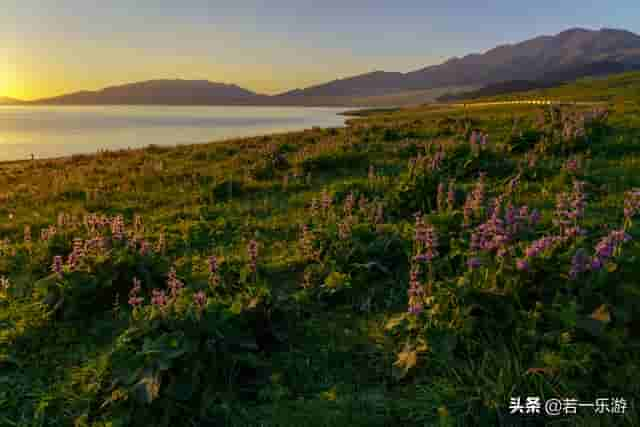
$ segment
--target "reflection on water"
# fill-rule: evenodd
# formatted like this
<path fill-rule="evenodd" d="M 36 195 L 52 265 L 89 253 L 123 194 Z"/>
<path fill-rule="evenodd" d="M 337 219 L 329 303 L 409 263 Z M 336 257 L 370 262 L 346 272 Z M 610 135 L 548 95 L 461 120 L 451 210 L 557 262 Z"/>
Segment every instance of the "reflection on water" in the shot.
<path fill-rule="evenodd" d="M 327 108 L 280 107 L 176 107 L 154 106 L 104 106 L 76 107 L 62 106 L 16 107 L 0 107 L 0 160 L 15 160 L 31 158 L 32 153 L 36 158 L 46 158 L 93 152 L 102 149 L 140 148 L 151 144 L 169 145 L 201 143 L 231 138 L 305 129 L 315 126 L 326 127 L 335 127 L 344 125 L 344 117 L 337 114 L 345 109 Z"/>

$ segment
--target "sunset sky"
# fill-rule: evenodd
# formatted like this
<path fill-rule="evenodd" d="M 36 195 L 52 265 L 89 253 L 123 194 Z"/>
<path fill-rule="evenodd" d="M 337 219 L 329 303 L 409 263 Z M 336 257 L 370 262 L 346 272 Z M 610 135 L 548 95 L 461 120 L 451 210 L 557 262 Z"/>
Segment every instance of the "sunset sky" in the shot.
<path fill-rule="evenodd" d="M 540 0 L 531 2 L 467 0 L 463 1 L 397 0 L 393 1 L 363 0 L 269 0 L 206 1 L 202 0 L 3 0 L 0 26 L 0 95 L 26 99 L 45 97 L 82 89 L 97 89 L 108 85 L 160 78 L 204 79 L 236 84 L 258 92 L 273 93 L 375 70 L 408 71 L 443 61 L 447 58 L 490 49 L 496 45 L 520 41 L 542 34 L 553 34 L 571 27 L 620 28 L 640 33 L 640 9 L 636 0 L 589 2 L 573 0 Z"/>

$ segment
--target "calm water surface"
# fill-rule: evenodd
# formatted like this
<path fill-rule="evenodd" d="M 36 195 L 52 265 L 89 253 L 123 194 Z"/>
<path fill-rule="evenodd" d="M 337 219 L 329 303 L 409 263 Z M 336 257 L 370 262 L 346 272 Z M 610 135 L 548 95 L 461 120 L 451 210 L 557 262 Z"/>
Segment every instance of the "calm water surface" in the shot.
<path fill-rule="evenodd" d="M 89 107 L 53 106 L 31 107 L 0 106 L 0 161 L 28 159 L 33 154 L 37 158 L 47 158 L 94 152 L 100 149 L 140 148 L 150 145 L 172 145 L 202 143 L 233 138 L 307 129 L 314 126 L 327 127 L 343 127 L 345 118 L 337 114 L 346 109 L 289 107 L 176 107 L 154 106 L 103 106 Z"/>

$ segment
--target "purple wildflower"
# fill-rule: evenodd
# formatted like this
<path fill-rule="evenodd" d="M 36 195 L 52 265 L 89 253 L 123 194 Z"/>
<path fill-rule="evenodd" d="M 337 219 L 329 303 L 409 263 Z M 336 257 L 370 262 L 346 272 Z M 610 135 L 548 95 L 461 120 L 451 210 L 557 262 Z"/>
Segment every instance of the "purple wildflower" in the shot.
<path fill-rule="evenodd" d="M 134 308 L 140 305 L 144 302 L 144 298 L 140 297 L 139 294 L 141 290 L 141 282 L 137 278 L 133 278 L 133 286 L 129 293 L 129 298 L 128 302 L 130 306 L 134 307 Z"/>
<path fill-rule="evenodd" d="M 429 224 L 425 224 L 421 215 L 417 215 L 416 219 L 415 240 L 418 245 L 418 255 L 416 255 L 416 260 L 427 261 L 425 262 L 431 261 L 434 257 L 438 256 L 437 248 L 439 243 L 437 234 L 433 226 Z"/>
<path fill-rule="evenodd" d="M 640 190 L 632 190 L 625 193 L 624 206 L 624 216 L 626 220 L 630 220 L 632 218 L 640 212 Z"/>
<path fill-rule="evenodd" d="M 323 189 L 321 196 L 321 203 L 323 211 L 325 217 L 328 216 L 332 205 L 332 199 L 330 195 L 326 190 L 327 189 Z"/>
<path fill-rule="evenodd" d="M 352 229 L 351 224 L 350 217 L 346 217 L 346 218 L 338 223 L 338 236 L 340 240 L 346 240 L 350 238 L 351 236 Z"/>
<path fill-rule="evenodd" d="M 535 227 L 539 222 L 541 218 L 541 216 L 540 212 L 536 209 L 534 209 L 531 213 L 530 217 L 529 218 L 529 224 L 533 227 Z"/>
<path fill-rule="evenodd" d="M 199 312 L 200 311 L 204 308 L 207 300 L 207 297 L 205 293 L 201 290 L 193 295 L 193 300 L 195 305 Z"/>
<path fill-rule="evenodd" d="M 119 215 L 112 219 L 111 224 L 111 229 L 112 235 L 114 240 L 123 240 L 124 238 L 124 221 L 123 216 Z"/>
<path fill-rule="evenodd" d="M 52 266 L 52 270 L 56 275 L 61 276 L 62 274 L 62 266 L 63 262 L 61 256 L 55 256 L 53 262 Z"/>
<path fill-rule="evenodd" d="M 440 212 L 444 211 L 445 201 L 445 184 L 441 182 L 438 186 L 437 189 L 437 208 Z"/>
<path fill-rule="evenodd" d="M 346 217 L 350 217 L 352 214 L 353 209 L 355 205 L 355 196 L 353 192 L 350 192 L 347 196 L 344 203 L 343 207 L 343 211 Z"/>
<path fill-rule="evenodd" d="M 449 210 L 453 210 L 455 206 L 455 180 L 454 182 L 453 180 L 449 182 L 449 185 L 447 195 L 447 200 L 448 208 Z"/>
<path fill-rule="evenodd" d="M 170 291 L 172 299 L 175 299 L 179 294 L 184 287 L 184 283 L 177 278 L 177 274 L 175 269 L 176 268 L 172 267 L 169 272 L 168 276 L 167 285 Z"/>
<path fill-rule="evenodd" d="M 251 272 L 255 273 L 257 270 L 258 245 L 256 241 L 252 239 L 249 243 L 247 249 L 249 257 L 249 268 Z"/>
<path fill-rule="evenodd" d="M 480 259 L 481 258 L 473 257 L 467 261 L 467 265 L 471 270 L 475 270 L 481 267 L 482 263 Z"/>
<path fill-rule="evenodd" d="M 518 259 L 516 262 L 516 268 L 520 271 L 529 271 L 530 267 L 528 261 L 525 259 Z"/>
<path fill-rule="evenodd" d="M 576 252 L 572 258 L 571 267 L 569 274 L 570 280 L 575 280 L 578 275 L 585 272 L 589 269 L 590 261 L 584 249 L 580 248 Z"/>
<path fill-rule="evenodd" d="M 420 271 L 419 266 L 415 266 L 411 269 L 410 276 L 410 284 L 408 292 L 409 299 L 408 306 L 408 313 L 419 314 L 423 309 L 423 305 L 422 301 L 424 292 L 419 280 L 419 275 Z"/>
<path fill-rule="evenodd" d="M 155 306 L 162 308 L 166 306 L 168 304 L 168 300 L 164 290 L 153 289 L 152 294 L 151 303 Z"/>

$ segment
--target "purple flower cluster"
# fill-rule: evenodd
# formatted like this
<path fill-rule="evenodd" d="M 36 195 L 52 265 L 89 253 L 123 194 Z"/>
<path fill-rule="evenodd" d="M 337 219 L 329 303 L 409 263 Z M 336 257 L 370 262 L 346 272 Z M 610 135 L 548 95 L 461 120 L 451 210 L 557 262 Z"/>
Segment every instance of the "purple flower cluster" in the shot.
<path fill-rule="evenodd" d="M 568 159 L 564 165 L 564 169 L 571 173 L 577 173 L 580 168 L 580 164 L 579 159 L 575 158 Z"/>
<path fill-rule="evenodd" d="M 482 262 L 480 258 L 476 257 L 472 257 L 468 259 L 467 264 L 468 268 L 472 269 L 470 270 L 475 270 L 481 267 L 482 266 Z"/>
<path fill-rule="evenodd" d="M 516 268 L 520 271 L 529 271 L 530 267 L 529 263 L 527 259 L 518 259 L 516 262 Z"/>
<path fill-rule="evenodd" d="M 613 257 L 617 249 L 625 242 L 631 240 L 631 236 L 623 230 L 613 230 L 598 242 L 595 248 L 595 254 L 592 260 L 592 264 L 591 265 L 592 269 L 597 270 L 601 268 L 607 260 Z"/>
<path fill-rule="evenodd" d="M 202 291 L 199 291 L 193 295 L 193 300 L 197 310 L 201 312 L 205 305 L 206 304 L 207 298 L 206 294 Z"/>
<path fill-rule="evenodd" d="M 51 267 L 53 272 L 58 276 L 62 276 L 63 266 L 62 256 L 55 256 Z"/>
<path fill-rule="evenodd" d="M 571 193 L 562 193 L 557 196 L 554 224 L 560 227 L 564 235 L 569 236 L 573 236 L 583 234 L 582 230 L 578 227 L 577 223 L 579 219 L 583 218 L 586 205 L 586 196 L 584 190 L 584 182 L 574 180 L 573 185 L 573 189 Z"/>
<path fill-rule="evenodd" d="M 330 195 L 326 190 L 327 189 L 323 189 L 321 196 L 321 202 L 323 213 L 325 217 L 328 217 L 333 201 Z"/>
<path fill-rule="evenodd" d="M 445 157 L 445 153 L 443 150 L 438 150 L 433 156 L 432 155 L 430 160 L 426 165 L 428 170 L 432 172 L 439 170 Z"/>
<path fill-rule="evenodd" d="M 123 240 L 125 235 L 125 228 L 123 216 L 119 215 L 112 219 L 111 224 L 111 230 L 112 236 L 114 240 Z"/>
<path fill-rule="evenodd" d="M 157 307 L 162 308 L 163 308 L 168 305 L 168 299 L 164 290 L 154 289 L 153 288 L 152 293 L 151 304 Z"/>
<path fill-rule="evenodd" d="M 353 192 L 350 192 L 345 199 L 343 207 L 343 211 L 345 216 L 347 217 L 351 217 L 352 215 L 353 209 L 355 205 L 355 196 Z"/>
<path fill-rule="evenodd" d="M 420 272 L 419 266 L 415 265 L 411 270 L 410 275 L 410 285 L 408 291 L 408 295 L 409 299 L 408 304 L 408 312 L 414 314 L 418 314 L 422 312 L 424 308 L 423 301 L 424 294 L 424 290 L 419 280 L 419 276 Z"/>
<path fill-rule="evenodd" d="M 524 251 L 524 258 L 521 258 L 516 261 L 516 268 L 521 271 L 529 271 L 531 261 L 537 258 L 542 254 L 549 250 L 559 243 L 565 241 L 566 238 L 562 236 L 546 236 L 531 243 Z"/>
<path fill-rule="evenodd" d="M 517 188 L 520 183 L 521 175 L 519 174 L 510 180 L 507 186 L 507 191 L 505 192 L 509 195 L 513 194 L 516 192 Z"/>
<path fill-rule="evenodd" d="M 220 279 L 219 280 L 218 269 L 218 261 L 216 256 L 210 256 L 208 259 L 209 282 L 212 287 L 216 287 L 219 283 Z"/>
<path fill-rule="evenodd" d="M 531 259 L 536 258 L 548 250 L 552 248 L 558 243 L 563 241 L 562 237 L 558 236 L 546 236 L 532 242 L 524 251 L 526 258 Z"/>
<path fill-rule="evenodd" d="M 170 292 L 172 299 L 176 299 L 179 294 L 184 287 L 184 283 L 177 278 L 177 274 L 175 269 L 176 268 L 172 267 L 169 272 L 167 282 L 167 286 Z"/>
<path fill-rule="evenodd" d="M 421 215 L 416 215 L 415 236 L 415 241 L 417 245 L 417 253 L 414 258 L 415 261 L 422 262 L 429 262 L 438 255 L 437 246 L 438 248 L 438 236 L 433 226 L 425 223 Z"/>
<path fill-rule="evenodd" d="M 489 141 L 488 138 L 488 134 L 479 132 L 476 130 L 474 130 L 471 135 L 469 141 L 471 148 L 474 153 L 478 153 L 481 149 L 486 147 Z"/>
<path fill-rule="evenodd" d="M 313 247 L 315 239 L 314 235 L 307 224 L 302 224 L 301 235 L 299 245 L 300 243 L 300 248 L 303 258 L 310 259 L 314 258 L 314 251 Z"/>
<path fill-rule="evenodd" d="M 140 239 L 139 242 L 139 251 L 140 255 L 144 257 L 152 251 L 152 249 L 148 242 L 144 239 Z"/>
<path fill-rule="evenodd" d="M 247 249 L 249 257 L 249 268 L 252 273 L 256 273 L 257 269 L 258 246 L 258 242 L 252 239 L 249 243 L 247 247 Z"/>
<path fill-rule="evenodd" d="M 445 193 L 446 192 L 445 185 L 444 183 L 440 182 L 437 188 L 437 208 L 439 212 L 443 212 L 445 209 L 446 196 Z"/>
<path fill-rule="evenodd" d="M 448 209 L 452 211 L 455 207 L 456 196 L 455 191 L 455 181 L 451 180 L 449 183 L 447 195 L 447 201 Z"/>
<path fill-rule="evenodd" d="M 473 214 L 480 215 L 484 207 L 485 197 L 485 187 L 484 178 L 486 174 L 482 173 L 472 192 L 467 196 L 464 207 L 463 206 L 464 224 L 465 226 L 469 226 L 471 223 L 471 218 Z"/>
<path fill-rule="evenodd" d="M 570 271 L 569 272 L 569 276 L 571 280 L 575 280 L 579 274 L 583 273 L 589 270 L 591 264 L 591 260 L 584 249 L 580 248 L 576 252 L 572 258 Z"/>
<path fill-rule="evenodd" d="M 100 216 L 93 214 L 89 214 L 84 217 L 84 224 L 87 229 L 91 234 L 99 230 L 101 230 L 111 226 L 114 221 L 116 221 L 116 218 L 110 218 L 104 215 Z M 69 219 L 63 221 L 63 223 L 69 223 Z"/>
<path fill-rule="evenodd" d="M 143 304 L 144 298 L 139 295 L 141 291 L 141 281 L 134 277 L 133 282 L 133 286 L 129 293 L 129 297 L 128 304 L 134 308 L 139 306 Z"/>
<path fill-rule="evenodd" d="M 79 238 L 75 238 L 73 241 L 73 248 L 71 253 L 68 258 L 67 262 L 71 271 L 75 270 L 80 262 L 86 254 L 85 246 L 85 242 Z"/>
<path fill-rule="evenodd" d="M 352 227 L 351 218 L 352 217 L 348 216 L 338 223 L 338 236 L 340 240 L 346 240 L 350 239 L 352 231 Z"/>
<path fill-rule="evenodd" d="M 626 220 L 629 220 L 635 216 L 640 212 L 640 189 L 635 189 L 625 193 L 624 206 L 624 216 Z"/>
<path fill-rule="evenodd" d="M 482 251 L 493 252 L 500 256 L 505 256 L 507 249 L 507 244 L 511 241 L 511 236 L 505 226 L 503 219 L 500 218 L 500 206 L 496 204 L 489 219 L 484 223 L 478 226 L 471 236 L 471 250 L 476 251 Z"/>

